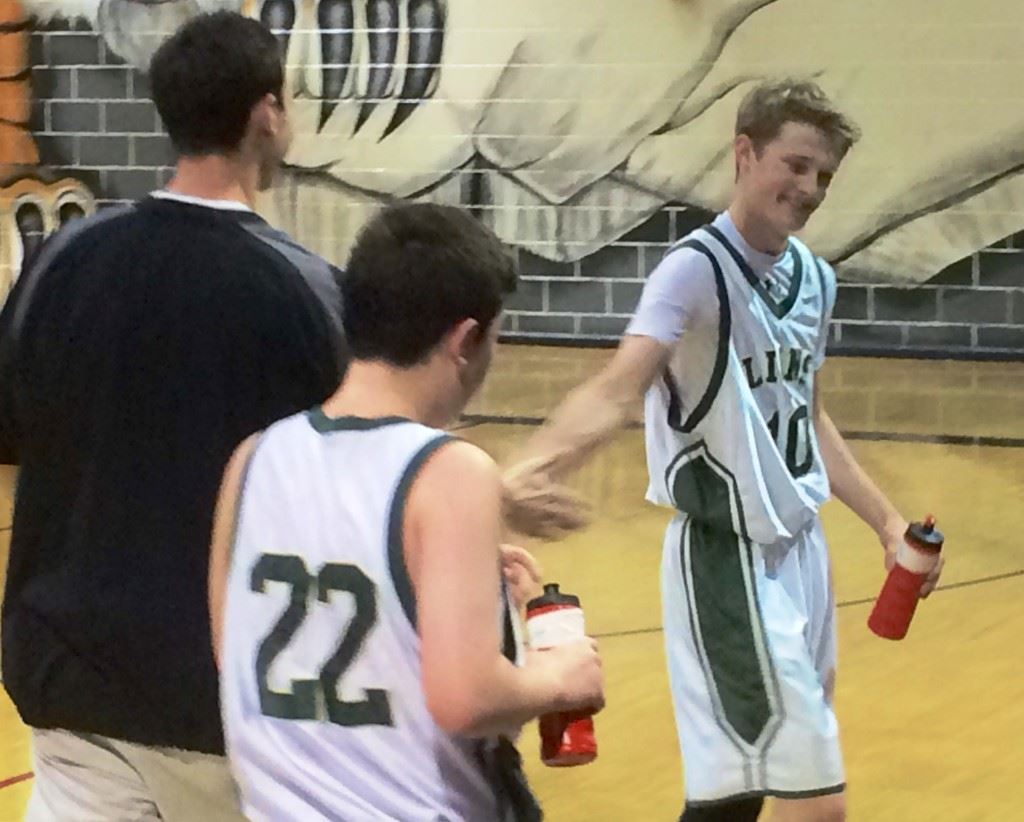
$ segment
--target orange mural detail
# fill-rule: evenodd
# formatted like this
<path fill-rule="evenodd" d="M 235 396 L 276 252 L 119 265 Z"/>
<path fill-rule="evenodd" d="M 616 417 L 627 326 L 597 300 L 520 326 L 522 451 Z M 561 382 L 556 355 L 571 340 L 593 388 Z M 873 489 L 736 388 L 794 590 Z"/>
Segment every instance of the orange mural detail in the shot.
<path fill-rule="evenodd" d="M 37 164 L 39 160 L 37 149 L 28 130 L 28 124 L 31 100 L 28 58 L 28 46 L 31 22 L 25 13 L 20 0 L 0 0 L 0 182 L 13 172 L 12 166 Z"/>
<path fill-rule="evenodd" d="M 45 237 L 70 220 L 93 212 L 95 208 L 93 196 L 81 182 L 69 177 L 57 177 L 40 166 L 39 151 L 29 128 L 32 97 L 29 52 L 31 21 L 20 0 L 0 0 L 0 305 L 5 298 L 26 259 Z"/>

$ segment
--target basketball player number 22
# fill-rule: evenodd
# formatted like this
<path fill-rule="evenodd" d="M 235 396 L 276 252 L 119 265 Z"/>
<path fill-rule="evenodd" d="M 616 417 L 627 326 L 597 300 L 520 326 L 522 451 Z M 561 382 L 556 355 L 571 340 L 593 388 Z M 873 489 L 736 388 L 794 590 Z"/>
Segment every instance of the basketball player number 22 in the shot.
<path fill-rule="evenodd" d="M 291 720 L 318 720 L 323 714 L 317 707 L 322 704 L 329 722 L 343 726 L 393 725 L 388 693 L 380 689 L 366 689 L 362 701 L 344 701 L 338 698 L 338 683 L 360 651 L 367 636 L 377 620 L 376 586 L 357 565 L 330 563 L 323 565 L 315 576 L 309 573 L 303 560 L 295 555 L 262 554 L 251 572 L 250 587 L 254 592 L 265 593 L 265 584 L 271 580 L 290 585 L 290 603 L 259 647 L 256 659 L 256 669 L 261 710 L 264 715 Z M 274 691 L 269 686 L 268 671 L 272 663 L 291 641 L 308 614 L 310 594 L 315 592 L 318 603 L 329 603 L 331 592 L 344 592 L 353 596 L 355 611 L 335 651 L 322 666 L 317 679 L 292 679 L 290 693 Z"/>

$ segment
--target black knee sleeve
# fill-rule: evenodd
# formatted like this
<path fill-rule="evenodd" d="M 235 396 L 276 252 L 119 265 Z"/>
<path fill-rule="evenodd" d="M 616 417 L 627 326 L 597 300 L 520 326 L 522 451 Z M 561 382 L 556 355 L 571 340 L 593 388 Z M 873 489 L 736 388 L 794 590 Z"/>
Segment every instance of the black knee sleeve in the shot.
<path fill-rule="evenodd" d="M 729 800 L 718 803 L 696 807 L 686 807 L 679 822 L 756 822 L 763 806 L 764 800 L 761 796 L 743 799 Z"/>

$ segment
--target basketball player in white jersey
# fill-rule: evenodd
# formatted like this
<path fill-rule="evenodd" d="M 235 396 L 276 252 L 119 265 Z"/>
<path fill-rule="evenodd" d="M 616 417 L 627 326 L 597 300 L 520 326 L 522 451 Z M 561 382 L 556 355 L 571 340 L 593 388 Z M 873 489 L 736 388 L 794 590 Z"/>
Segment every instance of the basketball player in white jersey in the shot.
<path fill-rule="evenodd" d="M 549 711 L 599 709 L 603 703 L 603 676 L 593 640 L 522 657 L 516 617 L 503 592 L 499 559 L 502 487 L 498 468 L 485 452 L 440 430 L 457 416 L 484 379 L 493 354 L 503 298 L 515 288 L 514 267 L 495 235 L 457 208 L 420 204 L 385 208 L 362 229 L 341 282 L 344 323 L 352 360 L 342 386 L 321 406 L 282 420 L 240 446 L 227 470 L 218 507 L 211 564 L 211 606 L 228 754 L 246 816 L 253 820 L 400 820 L 404 822 L 540 819 L 540 812 L 523 778 L 512 743 L 522 723 Z"/>
<path fill-rule="evenodd" d="M 842 820 L 845 816 L 844 773 L 831 699 L 836 661 L 834 603 L 818 507 L 833 493 L 875 530 L 890 562 L 907 523 L 856 462 L 821 403 L 814 378 L 823 361 L 836 284 L 833 270 L 793 236 L 821 203 L 843 157 L 858 137 L 856 129 L 813 83 L 785 82 L 757 86 L 739 106 L 734 143 L 737 185 L 729 209 L 676 245 L 650 276 L 635 315 L 612 361 L 600 374 L 574 391 L 527 447 L 525 455 L 556 477 L 575 467 L 624 424 L 644 394 L 650 501 L 677 509 L 663 542 L 662 587 L 666 648 L 685 770 L 686 822 L 743 822 L 759 818 L 765 796 L 776 797 L 772 820 Z M 524 461 L 505 474 L 509 495 L 538 480 L 537 471 Z M 936 585 L 937 572 L 921 589 L 924 596 Z"/>

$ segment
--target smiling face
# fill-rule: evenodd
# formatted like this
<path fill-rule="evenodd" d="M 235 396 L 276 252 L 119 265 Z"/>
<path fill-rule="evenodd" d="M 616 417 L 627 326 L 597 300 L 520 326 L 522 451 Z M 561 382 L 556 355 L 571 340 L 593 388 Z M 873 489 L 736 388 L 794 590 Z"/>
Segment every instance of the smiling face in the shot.
<path fill-rule="evenodd" d="M 842 159 L 824 132 L 815 126 L 793 121 L 784 123 L 775 137 L 757 148 L 751 138 L 744 134 L 737 135 L 735 142 L 737 173 L 737 196 L 742 200 L 746 213 L 757 222 L 762 233 L 782 239 L 803 228 L 809 218 L 822 202 Z"/>

